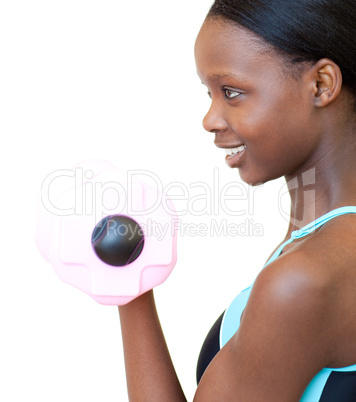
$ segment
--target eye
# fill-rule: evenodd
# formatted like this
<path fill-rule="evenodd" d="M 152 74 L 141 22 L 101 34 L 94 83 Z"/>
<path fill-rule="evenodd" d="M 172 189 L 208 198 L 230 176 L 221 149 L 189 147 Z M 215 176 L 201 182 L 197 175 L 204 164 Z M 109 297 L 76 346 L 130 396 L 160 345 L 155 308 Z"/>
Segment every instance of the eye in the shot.
<path fill-rule="evenodd" d="M 223 89 L 225 96 L 226 99 L 230 99 L 230 100 L 238 97 L 242 94 L 241 93 L 235 90 L 228 88 L 223 88 Z"/>

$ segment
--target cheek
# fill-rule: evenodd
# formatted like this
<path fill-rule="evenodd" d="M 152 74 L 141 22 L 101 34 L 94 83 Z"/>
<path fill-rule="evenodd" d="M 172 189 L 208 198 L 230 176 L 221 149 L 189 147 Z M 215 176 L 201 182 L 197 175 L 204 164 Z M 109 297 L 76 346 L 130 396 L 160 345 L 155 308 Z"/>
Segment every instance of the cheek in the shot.
<path fill-rule="evenodd" d="M 248 147 L 248 158 L 246 158 L 246 164 L 240 172 L 242 179 L 251 184 L 259 184 L 285 175 L 296 169 L 306 161 L 316 144 L 316 136 L 312 126 L 311 114 L 304 109 L 295 105 L 291 105 L 284 102 L 277 102 L 272 105 L 270 104 L 266 107 L 256 107 L 253 114 L 245 114 L 244 118 L 241 117 L 238 127 L 242 139 Z"/>
<path fill-rule="evenodd" d="M 250 139 L 256 143 L 260 141 L 267 147 L 274 146 L 277 142 L 281 150 L 288 147 L 288 144 L 295 146 L 300 145 L 306 140 L 308 140 L 305 134 L 309 131 L 312 124 L 312 109 L 308 104 L 308 99 L 304 99 L 298 88 L 293 87 L 274 92 L 270 91 L 268 96 L 265 95 L 266 91 L 254 102 L 254 107 L 250 109 L 252 113 L 246 114 L 246 126 L 251 128 L 250 133 Z"/>

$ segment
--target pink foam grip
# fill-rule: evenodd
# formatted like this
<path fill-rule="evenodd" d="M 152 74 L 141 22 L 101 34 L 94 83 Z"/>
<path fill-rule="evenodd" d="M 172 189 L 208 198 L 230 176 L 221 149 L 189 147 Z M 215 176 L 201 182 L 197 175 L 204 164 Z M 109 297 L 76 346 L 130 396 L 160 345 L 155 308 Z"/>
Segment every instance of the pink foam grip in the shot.
<path fill-rule="evenodd" d="M 110 305 L 123 305 L 165 281 L 175 266 L 177 255 L 177 218 L 171 200 L 161 192 L 158 183 L 152 186 L 152 175 L 148 174 L 151 184 L 141 179 L 146 175 L 143 171 L 139 180 L 137 173 L 119 169 L 107 161 L 93 160 L 84 162 L 72 169 L 53 172 L 44 180 L 38 203 L 38 220 L 36 238 L 37 245 L 42 255 L 52 266 L 60 279 L 84 292 L 101 304 Z M 130 217 L 140 225 L 144 235 L 144 247 L 137 259 L 125 266 L 112 266 L 102 261 L 97 255 L 92 245 L 92 235 L 95 227 L 104 217 L 114 215 L 121 215 Z"/>

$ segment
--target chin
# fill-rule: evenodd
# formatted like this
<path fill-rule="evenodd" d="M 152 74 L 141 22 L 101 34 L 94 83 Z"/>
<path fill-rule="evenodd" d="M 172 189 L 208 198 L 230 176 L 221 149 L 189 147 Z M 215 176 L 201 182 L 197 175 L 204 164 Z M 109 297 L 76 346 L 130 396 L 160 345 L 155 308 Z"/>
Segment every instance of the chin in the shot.
<path fill-rule="evenodd" d="M 254 174 L 255 175 L 245 173 L 240 171 L 240 176 L 241 180 L 245 182 L 247 184 L 254 187 L 254 186 L 258 186 L 263 184 L 274 179 L 270 178 L 262 177 L 262 175 L 258 175 Z"/>
<path fill-rule="evenodd" d="M 239 169 L 239 172 L 241 180 L 245 182 L 247 184 L 254 187 L 262 185 L 270 181 L 283 177 L 283 174 L 273 174 L 272 172 L 268 172 L 264 169 L 262 172 L 257 170 L 253 171 L 249 170 L 245 170 L 242 168 L 243 169 Z"/>

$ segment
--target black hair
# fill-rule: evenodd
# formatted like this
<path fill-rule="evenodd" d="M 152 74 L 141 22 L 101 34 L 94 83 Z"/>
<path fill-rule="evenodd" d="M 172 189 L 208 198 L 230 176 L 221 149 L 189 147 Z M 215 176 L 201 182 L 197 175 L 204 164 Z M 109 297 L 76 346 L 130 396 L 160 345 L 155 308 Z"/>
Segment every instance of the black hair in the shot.
<path fill-rule="evenodd" d="M 252 31 L 270 44 L 279 53 L 287 57 L 293 64 L 308 61 L 315 62 L 323 58 L 329 58 L 339 66 L 343 76 L 343 85 L 351 90 L 356 99 L 356 0 L 215 0 L 206 18 L 222 18 Z"/>

